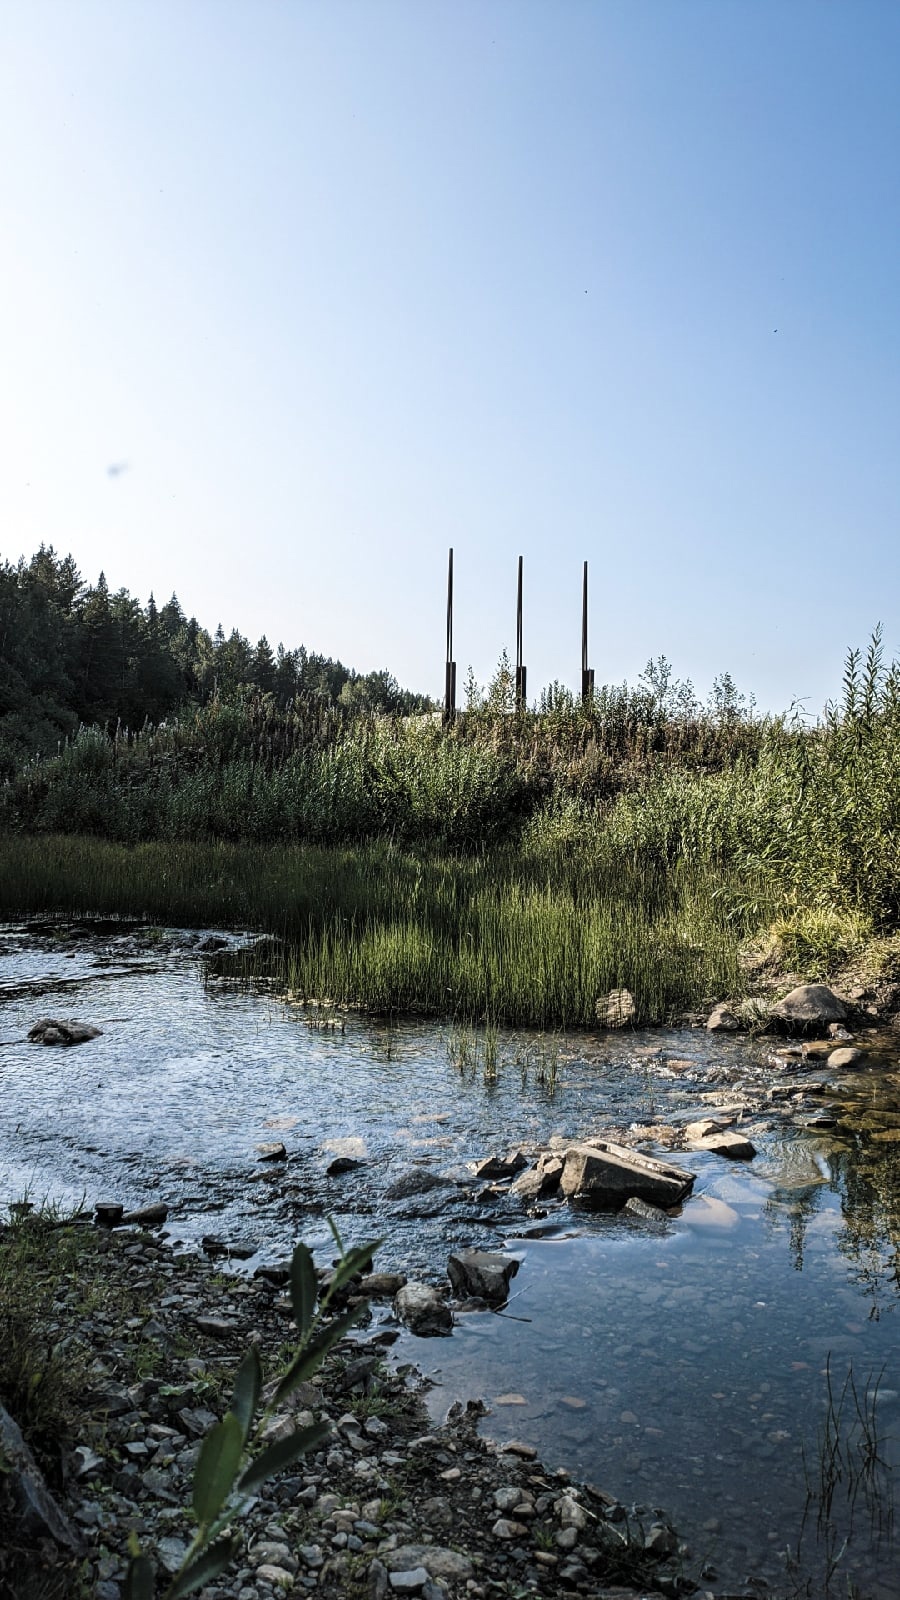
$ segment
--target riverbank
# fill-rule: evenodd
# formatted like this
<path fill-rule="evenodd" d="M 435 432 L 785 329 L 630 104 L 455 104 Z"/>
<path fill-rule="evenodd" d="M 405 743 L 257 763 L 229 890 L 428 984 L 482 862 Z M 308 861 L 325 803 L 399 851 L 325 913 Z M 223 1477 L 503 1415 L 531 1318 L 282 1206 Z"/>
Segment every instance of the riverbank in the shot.
<path fill-rule="evenodd" d="M 1 1398 L 24 1425 L 58 1514 L 33 1509 L 25 1523 L 17 1510 L 17 1473 L 6 1471 L 0 1481 L 0 1591 L 14 1600 L 63 1600 L 63 1596 L 121 1600 L 131 1537 L 158 1562 L 161 1574 L 176 1571 L 193 1530 L 189 1490 L 202 1439 L 229 1405 L 236 1369 L 251 1342 L 257 1345 L 267 1379 L 280 1369 L 295 1331 L 284 1289 L 286 1270 L 273 1267 L 250 1279 L 223 1274 L 205 1256 L 174 1252 L 166 1239 L 144 1227 L 106 1228 L 22 1212 L 0 1230 L 0 1314 L 4 1335 Z M 687 1555 L 660 1510 L 644 1506 L 638 1519 L 605 1488 L 573 1484 L 565 1471 L 547 1472 L 530 1446 L 512 1441 L 500 1449 L 477 1437 L 480 1406 L 458 1407 L 445 1426 L 434 1430 L 422 1405 L 421 1384 L 408 1368 L 390 1369 L 381 1359 L 394 1334 L 363 1329 L 359 1339 L 343 1339 L 322 1370 L 293 1396 L 291 1426 L 324 1420 L 331 1430 L 323 1448 L 265 1485 L 240 1526 L 241 1548 L 233 1569 L 202 1591 L 206 1600 L 266 1600 L 277 1594 L 375 1598 L 399 1591 L 431 1599 L 571 1592 L 602 1596 L 681 1593 Z M 376 1277 L 357 1284 L 358 1293 L 392 1295 L 398 1284 Z"/>

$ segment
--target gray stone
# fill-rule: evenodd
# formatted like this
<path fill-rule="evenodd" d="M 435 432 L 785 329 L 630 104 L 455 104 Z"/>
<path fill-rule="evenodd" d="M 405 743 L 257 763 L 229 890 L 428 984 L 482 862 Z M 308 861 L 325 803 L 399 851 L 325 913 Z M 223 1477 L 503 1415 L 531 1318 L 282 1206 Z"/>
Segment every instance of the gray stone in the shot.
<path fill-rule="evenodd" d="M 634 997 L 627 988 L 612 990 L 608 995 L 598 997 L 596 1004 L 596 1015 L 599 1022 L 609 1028 L 620 1028 L 633 1023 L 636 1013 Z"/>
<path fill-rule="evenodd" d="M 151 1226 L 164 1224 L 168 1216 L 168 1207 L 163 1203 L 156 1203 L 125 1213 L 121 1219 L 123 1225 L 132 1225 Z"/>
<path fill-rule="evenodd" d="M 504 1518 L 498 1518 L 491 1530 L 494 1537 L 506 1541 L 521 1538 L 527 1534 L 527 1529 L 525 1525 L 517 1521 Z"/>
<path fill-rule="evenodd" d="M 394 1307 L 397 1317 L 415 1334 L 425 1337 L 446 1334 L 452 1332 L 452 1314 L 437 1289 L 430 1285 L 419 1283 L 408 1283 L 401 1288 L 394 1299 Z"/>
<path fill-rule="evenodd" d="M 385 1198 L 390 1200 L 410 1198 L 440 1187 L 453 1187 L 453 1180 L 424 1167 L 409 1169 L 385 1189 Z"/>
<path fill-rule="evenodd" d="M 82 1547 L 80 1536 L 49 1491 L 30 1449 L 13 1417 L 0 1405 L 0 1455 L 7 1484 L 11 1492 L 17 1521 L 25 1537 L 49 1538 L 77 1553 Z"/>
<path fill-rule="evenodd" d="M 527 1160 L 521 1151 L 515 1151 L 506 1156 L 493 1155 L 483 1160 L 475 1166 L 474 1174 L 477 1179 L 482 1180 L 496 1181 L 514 1177 L 527 1166 Z"/>
<path fill-rule="evenodd" d="M 512 1190 L 524 1200 L 535 1200 L 551 1193 L 558 1188 L 563 1169 L 563 1160 L 553 1152 L 544 1152 L 540 1157 L 535 1167 L 520 1173 L 512 1185 Z"/>
<path fill-rule="evenodd" d="M 663 1210 L 637 1197 L 630 1197 L 626 1202 L 622 1213 L 630 1218 L 643 1223 L 655 1231 L 662 1232 L 669 1231 L 669 1219 Z"/>
<path fill-rule="evenodd" d="M 805 984 L 795 988 L 772 1008 L 770 1017 L 790 1030 L 804 1031 L 813 1028 L 825 1028 L 829 1023 L 845 1021 L 847 1014 L 846 1006 L 826 984 Z"/>
<path fill-rule="evenodd" d="M 676 1205 L 689 1193 L 694 1181 L 694 1174 L 610 1141 L 598 1140 L 593 1143 L 573 1146 L 566 1150 L 561 1185 L 564 1196 L 583 1200 L 598 1207 L 617 1209 L 633 1196 L 664 1206 Z"/>
<path fill-rule="evenodd" d="M 707 1020 L 706 1027 L 709 1031 L 738 1031 L 741 1025 L 738 1019 L 724 1001 L 714 1008 Z"/>
<path fill-rule="evenodd" d="M 362 1294 L 373 1297 L 394 1297 L 407 1281 L 405 1274 L 387 1272 L 373 1273 L 362 1276 L 360 1287 Z"/>
<path fill-rule="evenodd" d="M 460 1296 L 477 1296 L 492 1304 L 503 1304 L 508 1298 L 510 1280 L 518 1271 L 519 1261 L 498 1252 L 486 1252 L 473 1249 L 462 1249 L 448 1257 L 448 1274 L 455 1293 Z"/>
<path fill-rule="evenodd" d="M 429 1574 L 424 1567 L 420 1566 L 409 1570 L 391 1571 L 389 1577 L 390 1586 L 395 1592 L 410 1593 L 421 1590 L 429 1579 Z"/>
<path fill-rule="evenodd" d="M 400 1547 L 388 1553 L 385 1558 L 392 1570 L 413 1568 L 421 1565 L 426 1567 L 428 1576 L 439 1581 L 452 1582 L 464 1582 L 473 1575 L 473 1563 L 466 1554 L 448 1548 L 429 1544 L 414 1544 Z"/>
<path fill-rule="evenodd" d="M 256 1144 L 255 1148 L 259 1162 L 279 1162 L 287 1159 L 287 1150 L 282 1141 L 271 1141 Z"/>
<path fill-rule="evenodd" d="M 827 1066 L 838 1069 L 860 1064 L 865 1058 L 865 1052 L 855 1047 L 841 1047 L 831 1051 L 827 1058 Z"/>
<path fill-rule="evenodd" d="M 49 1045 L 53 1044 L 70 1045 L 88 1041 L 102 1035 L 102 1030 L 86 1023 L 49 1018 L 45 1018 L 37 1021 L 29 1030 L 27 1037 L 30 1042 L 38 1042 Z"/>
<path fill-rule="evenodd" d="M 746 1137 L 724 1123 L 711 1118 L 705 1118 L 687 1125 L 685 1133 L 690 1148 L 707 1151 L 732 1159 L 752 1159 L 756 1154 L 756 1149 Z"/>
<path fill-rule="evenodd" d="M 370 1564 L 368 1574 L 368 1594 L 369 1600 L 385 1600 L 388 1591 L 389 1581 L 387 1569 L 379 1559 L 375 1558 Z"/>

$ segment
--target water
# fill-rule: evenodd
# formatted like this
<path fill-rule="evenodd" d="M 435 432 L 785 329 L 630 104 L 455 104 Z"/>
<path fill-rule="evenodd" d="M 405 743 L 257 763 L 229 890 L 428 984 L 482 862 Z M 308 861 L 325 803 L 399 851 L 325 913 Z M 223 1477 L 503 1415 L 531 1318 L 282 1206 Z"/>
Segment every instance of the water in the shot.
<path fill-rule="evenodd" d="M 755 1579 L 787 1594 L 784 1551 L 796 1551 L 810 1481 L 820 1489 L 819 1442 L 827 1425 L 842 1450 L 843 1478 L 818 1537 L 814 1505 L 801 1544 L 799 1573 L 823 1595 L 828 1562 L 850 1527 L 846 1488 L 857 1485 L 851 1537 L 831 1591 L 846 1595 L 848 1574 L 877 1600 L 900 1595 L 888 1540 L 871 1532 L 892 1497 L 888 1473 L 864 1465 L 874 1417 L 880 1458 L 896 1465 L 900 1402 L 897 1307 L 900 1272 L 900 1073 L 890 1044 L 842 1082 L 771 1060 L 773 1046 L 691 1032 L 579 1036 L 565 1040 L 501 1036 L 495 1075 L 467 1056 L 468 1041 L 427 1023 L 393 1027 L 344 1016 L 312 1028 L 303 1010 L 215 981 L 192 935 L 155 937 L 114 924 L 92 928 L 40 925 L 0 928 L 0 1199 L 167 1201 L 173 1235 L 191 1245 L 210 1232 L 257 1247 L 249 1265 L 284 1254 L 299 1236 L 328 1256 L 327 1212 L 335 1216 L 348 1243 L 383 1235 L 377 1264 L 441 1276 L 449 1247 L 506 1243 L 521 1263 L 506 1314 L 464 1315 L 451 1340 L 402 1339 L 399 1349 L 435 1377 L 430 1405 L 438 1416 L 457 1396 L 488 1401 L 487 1432 L 533 1442 L 550 1465 L 563 1465 L 628 1500 L 669 1510 L 691 1549 L 690 1570 L 709 1562 L 707 1588 Z M 513 1144 L 580 1138 L 602 1128 L 669 1125 L 709 1111 L 703 1096 L 746 1106 L 758 1157 L 748 1166 L 693 1153 L 676 1158 L 698 1173 L 694 1195 L 663 1237 L 610 1218 L 550 1207 L 538 1223 L 470 1183 L 391 1205 L 383 1196 L 390 1181 L 420 1162 L 460 1180 L 471 1178 L 466 1162 Z M 28 1027 L 41 1015 L 76 1016 L 105 1030 L 93 1043 L 64 1050 L 23 1043 Z M 276 1139 L 286 1144 L 287 1163 L 261 1163 L 256 1146 Z M 327 1164 L 341 1152 L 361 1159 L 356 1170 L 330 1178 Z M 853 1373 L 865 1429 L 849 1392 L 839 1401 L 848 1372 Z M 764 1100 L 774 1081 L 783 1098 Z"/>

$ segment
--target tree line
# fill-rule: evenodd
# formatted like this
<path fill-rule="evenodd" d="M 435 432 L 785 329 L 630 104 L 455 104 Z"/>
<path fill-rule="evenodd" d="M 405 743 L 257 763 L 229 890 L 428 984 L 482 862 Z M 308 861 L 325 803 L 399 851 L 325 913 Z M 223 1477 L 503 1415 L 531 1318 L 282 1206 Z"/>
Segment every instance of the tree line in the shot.
<path fill-rule="evenodd" d="M 234 628 L 227 636 L 220 624 L 213 634 L 185 614 L 175 594 L 159 608 L 152 594 L 144 607 L 125 587 L 112 592 L 102 571 L 94 585 L 85 583 L 72 556 L 58 556 L 52 546 L 43 546 L 29 559 L 0 562 L 0 773 L 8 775 L 33 755 L 55 753 L 60 743 L 84 725 L 133 730 L 165 721 L 185 707 L 237 700 L 249 692 L 268 697 L 281 708 L 296 704 L 405 715 L 430 709 L 429 697 L 403 690 L 388 670 L 361 674 L 324 655 L 279 644 L 274 651 L 264 635 L 254 646 Z"/>

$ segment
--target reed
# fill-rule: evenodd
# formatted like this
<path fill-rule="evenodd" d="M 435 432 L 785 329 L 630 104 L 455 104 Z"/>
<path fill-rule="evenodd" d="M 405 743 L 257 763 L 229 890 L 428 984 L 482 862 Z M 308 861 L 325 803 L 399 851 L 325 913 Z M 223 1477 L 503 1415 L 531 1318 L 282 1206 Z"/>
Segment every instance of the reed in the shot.
<path fill-rule="evenodd" d="M 597 851 L 580 863 L 561 862 L 550 852 L 499 850 L 468 857 L 418 856 L 382 842 L 352 850 L 151 843 L 129 847 L 96 840 L 0 836 L 0 911 L 8 916 L 31 912 L 119 916 L 177 925 L 233 925 L 280 935 L 245 953 L 230 970 L 248 980 L 268 979 L 306 1003 L 349 1005 L 379 1013 L 415 1013 L 548 1028 L 593 1025 L 601 996 L 625 986 L 635 995 L 638 1021 L 657 1021 L 683 1011 L 712 995 L 739 990 L 738 948 L 741 932 L 702 870 L 665 871 Z"/>

